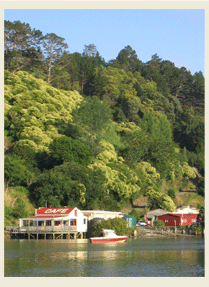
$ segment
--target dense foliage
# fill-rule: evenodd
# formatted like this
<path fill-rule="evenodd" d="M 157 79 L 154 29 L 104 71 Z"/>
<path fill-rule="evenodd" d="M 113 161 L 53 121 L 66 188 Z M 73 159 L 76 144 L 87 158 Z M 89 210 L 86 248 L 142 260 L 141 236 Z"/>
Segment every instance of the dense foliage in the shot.
<path fill-rule="evenodd" d="M 112 219 L 108 219 L 108 220 L 97 223 L 93 228 L 91 232 L 91 236 L 95 237 L 102 236 L 102 229 L 108 229 L 115 230 L 115 233 L 118 235 L 125 235 L 127 230 L 127 222 L 122 218 L 116 218 Z"/>
<path fill-rule="evenodd" d="M 198 193 L 204 197 L 204 78 L 202 73 L 198 72 L 193 75 L 185 68 L 176 68 L 173 62 L 161 60 L 156 53 L 149 62 L 143 63 L 139 60 L 135 51 L 129 46 L 121 50 L 116 59 L 106 63 L 97 50 L 95 45 L 86 45 L 82 54 L 66 52 L 67 46 L 64 39 L 52 33 L 43 36 L 41 31 L 31 29 L 29 25 L 19 21 L 13 22 L 5 21 L 5 43 L 4 47 L 5 61 L 5 181 L 8 186 L 21 186 L 27 188 L 31 202 L 37 207 L 44 206 L 46 201 L 55 206 L 76 206 L 80 208 L 91 209 L 96 208 L 114 210 L 120 210 L 141 196 L 147 196 L 150 208 L 162 208 L 171 211 L 175 210 L 174 200 L 176 195 L 173 188 L 177 182 L 178 190 L 183 189 L 191 179 L 195 179 L 196 175 L 191 167 L 196 167 L 201 175 L 198 185 Z M 167 191 L 162 185 L 167 182 Z M 22 209 L 22 202 L 17 202 Z"/>

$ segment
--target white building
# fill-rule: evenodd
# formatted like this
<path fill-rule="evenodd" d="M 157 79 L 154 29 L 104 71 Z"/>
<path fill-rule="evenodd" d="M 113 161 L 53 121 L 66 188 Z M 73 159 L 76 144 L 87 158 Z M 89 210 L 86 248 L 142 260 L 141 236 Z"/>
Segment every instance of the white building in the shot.
<path fill-rule="evenodd" d="M 176 212 L 173 212 L 173 214 L 177 213 L 186 214 L 199 214 L 199 210 L 194 207 L 190 206 L 182 206 L 178 208 L 177 207 Z"/>
<path fill-rule="evenodd" d="M 41 208 L 35 210 L 35 217 L 19 218 L 19 226 L 21 231 L 42 231 L 40 230 L 47 231 L 55 231 L 72 232 L 70 231 L 77 232 L 87 232 L 87 218 L 78 208 L 74 207 L 58 207 L 54 208 L 50 207 L 46 208 L 41 207 Z"/>
<path fill-rule="evenodd" d="M 95 218 L 101 218 L 105 220 L 116 218 L 121 218 L 125 215 L 121 212 L 108 211 L 94 210 L 82 210 L 82 213 L 89 219 L 87 220 L 91 220 Z"/>

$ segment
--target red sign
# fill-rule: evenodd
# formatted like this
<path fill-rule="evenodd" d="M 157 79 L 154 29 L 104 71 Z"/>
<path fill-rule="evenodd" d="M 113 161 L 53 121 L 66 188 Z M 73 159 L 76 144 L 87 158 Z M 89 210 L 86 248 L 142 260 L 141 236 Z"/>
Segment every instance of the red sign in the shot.
<path fill-rule="evenodd" d="M 57 207 L 55 208 L 40 208 L 36 210 L 38 212 L 35 214 L 40 214 L 38 215 L 42 214 L 44 215 L 53 214 L 69 214 L 74 208 L 75 207 L 71 208 L 67 208 L 63 207 L 57 208 Z"/>

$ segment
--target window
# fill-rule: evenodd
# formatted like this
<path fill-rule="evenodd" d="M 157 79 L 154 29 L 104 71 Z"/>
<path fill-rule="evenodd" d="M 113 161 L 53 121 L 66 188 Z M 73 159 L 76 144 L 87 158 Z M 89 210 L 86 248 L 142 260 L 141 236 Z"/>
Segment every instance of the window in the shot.
<path fill-rule="evenodd" d="M 192 219 L 192 222 L 195 223 L 196 223 L 196 219 Z"/>
<path fill-rule="evenodd" d="M 75 211 L 75 215 L 77 218 L 77 208 Z"/>
<path fill-rule="evenodd" d="M 38 226 L 44 226 L 44 221 L 38 221 Z"/>
<path fill-rule="evenodd" d="M 167 219 L 166 218 L 165 223 L 168 223 L 170 221 Z"/>
<path fill-rule="evenodd" d="M 72 226 L 76 226 L 77 224 L 77 220 L 75 219 L 71 219 L 70 225 Z"/>
<path fill-rule="evenodd" d="M 86 224 L 86 219 L 84 219 L 84 224 Z"/>

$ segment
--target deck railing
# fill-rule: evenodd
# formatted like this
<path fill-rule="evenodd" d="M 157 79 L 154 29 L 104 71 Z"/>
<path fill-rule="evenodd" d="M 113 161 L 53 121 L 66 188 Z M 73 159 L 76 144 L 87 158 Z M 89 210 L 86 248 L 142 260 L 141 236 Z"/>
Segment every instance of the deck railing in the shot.
<path fill-rule="evenodd" d="M 77 226 L 22 226 L 24 227 L 20 227 L 18 231 L 21 232 L 72 232 L 70 231 L 74 232 L 77 231 Z"/>

